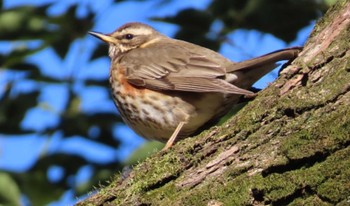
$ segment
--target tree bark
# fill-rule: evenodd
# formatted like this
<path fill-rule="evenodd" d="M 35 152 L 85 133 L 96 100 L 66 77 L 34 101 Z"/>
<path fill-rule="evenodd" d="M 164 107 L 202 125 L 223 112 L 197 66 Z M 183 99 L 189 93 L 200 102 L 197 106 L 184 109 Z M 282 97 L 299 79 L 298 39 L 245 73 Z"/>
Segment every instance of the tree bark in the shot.
<path fill-rule="evenodd" d="M 350 205 L 350 199 L 350 44 L 350 0 L 337 2 L 317 24 L 302 52 L 291 64 L 282 71 L 280 77 L 266 89 L 259 93 L 257 98 L 246 106 L 222 126 L 214 127 L 198 136 L 178 142 L 174 147 L 165 153 L 158 153 L 133 168 L 128 176 L 117 175 L 108 187 L 102 189 L 97 193 L 82 201 L 77 205 L 249 205 L 284 205 L 288 204 L 303 205 Z"/>

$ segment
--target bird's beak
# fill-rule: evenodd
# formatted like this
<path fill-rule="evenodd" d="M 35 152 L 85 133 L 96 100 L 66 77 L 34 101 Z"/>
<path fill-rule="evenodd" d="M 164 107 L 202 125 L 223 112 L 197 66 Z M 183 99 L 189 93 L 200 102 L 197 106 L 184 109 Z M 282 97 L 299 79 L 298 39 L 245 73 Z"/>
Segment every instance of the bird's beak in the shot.
<path fill-rule="evenodd" d="M 103 34 L 98 32 L 94 32 L 90 31 L 91 32 L 87 32 L 91 35 L 107 43 L 112 43 L 116 41 L 117 40 L 109 35 L 105 34 Z"/>

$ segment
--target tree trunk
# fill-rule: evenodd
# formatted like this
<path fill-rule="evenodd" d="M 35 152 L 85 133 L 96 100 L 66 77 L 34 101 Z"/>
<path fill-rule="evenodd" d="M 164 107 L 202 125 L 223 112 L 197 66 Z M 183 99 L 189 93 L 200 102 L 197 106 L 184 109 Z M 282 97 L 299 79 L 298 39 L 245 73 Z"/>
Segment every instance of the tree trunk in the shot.
<path fill-rule="evenodd" d="M 77 205 L 226 205 L 284 205 L 288 204 L 303 205 L 350 205 L 350 199 L 350 44 L 350 0 L 346 1 L 338 1 L 317 24 L 302 52 L 296 60 L 281 72 L 281 76 L 236 115 L 220 127 L 214 127 L 198 136 L 178 142 L 174 147 L 165 153 L 158 153 L 136 166 L 127 177 L 117 176 L 110 185 Z"/>

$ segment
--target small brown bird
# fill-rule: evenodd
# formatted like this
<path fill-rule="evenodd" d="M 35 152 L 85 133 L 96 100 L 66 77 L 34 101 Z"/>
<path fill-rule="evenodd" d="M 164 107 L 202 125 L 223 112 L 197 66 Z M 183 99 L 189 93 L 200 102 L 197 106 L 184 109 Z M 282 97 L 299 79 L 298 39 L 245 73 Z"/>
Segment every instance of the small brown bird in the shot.
<path fill-rule="evenodd" d="M 227 113 L 239 100 L 241 96 L 251 97 L 256 94 L 248 90 L 257 80 L 274 68 L 276 61 L 294 59 L 298 54 L 301 48 L 292 48 L 278 51 L 256 58 L 238 63 L 232 62 L 215 51 L 187 42 L 170 38 L 158 32 L 150 26 L 140 23 L 127 23 L 108 35 L 95 32 L 89 32 L 94 36 L 109 44 L 109 55 L 111 59 L 110 83 L 114 100 L 124 121 L 137 133 L 147 139 L 153 139 L 167 143 L 163 150 L 172 146 L 175 141 L 201 131 L 204 125 L 209 125 Z"/>

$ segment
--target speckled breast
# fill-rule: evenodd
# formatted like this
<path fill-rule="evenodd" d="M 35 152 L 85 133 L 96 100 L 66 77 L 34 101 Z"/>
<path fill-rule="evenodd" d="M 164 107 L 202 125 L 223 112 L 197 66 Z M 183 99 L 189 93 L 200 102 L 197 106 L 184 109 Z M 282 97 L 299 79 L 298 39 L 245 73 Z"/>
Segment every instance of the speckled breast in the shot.
<path fill-rule="evenodd" d="M 189 121 L 191 117 L 196 115 L 194 107 L 177 96 L 168 95 L 160 92 L 134 86 L 129 83 L 125 77 L 125 71 L 122 67 L 117 69 L 112 69 L 110 75 L 110 82 L 114 101 L 118 108 L 123 120 L 138 134 L 147 139 L 154 139 L 160 141 L 166 142 L 181 121 L 185 122 Z M 194 132 L 189 129 L 184 128 L 179 134 L 183 136 L 188 135 L 188 133 Z"/>

